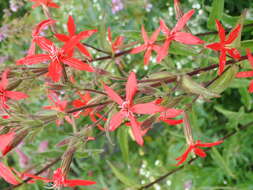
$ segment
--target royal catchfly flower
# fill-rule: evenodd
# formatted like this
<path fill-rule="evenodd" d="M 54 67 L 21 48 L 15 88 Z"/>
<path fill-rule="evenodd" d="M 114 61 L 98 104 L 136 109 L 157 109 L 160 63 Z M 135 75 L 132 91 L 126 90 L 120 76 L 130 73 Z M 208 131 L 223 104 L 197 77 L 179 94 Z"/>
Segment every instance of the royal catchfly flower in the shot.
<path fill-rule="evenodd" d="M 32 8 L 35 8 L 39 6 L 43 6 L 43 5 L 47 7 L 55 8 L 59 8 L 59 5 L 53 2 L 53 0 L 31 0 L 29 1 L 36 3 L 32 5 Z"/>
<path fill-rule="evenodd" d="M 252 71 L 246 71 L 238 72 L 236 76 L 238 78 L 242 78 L 253 77 L 253 70 L 250 70 Z M 246 50 L 249 62 L 252 68 L 253 69 L 253 57 L 251 53 L 249 48 L 246 49 Z M 248 91 L 251 93 L 253 93 L 253 79 L 250 83 Z"/>
<path fill-rule="evenodd" d="M 76 69 L 80 70 L 84 70 L 89 72 L 93 72 L 94 70 L 91 66 L 86 63 L 85 63 L 78 59 L 74 58 L 70 54 L 70 53 L 79 41 L 86 37 L 86 32 L 85 31 L 80 33 L 80 34 L 73 37 L 61 48 L 57 48 L 54 44 L 54 43 L 47 39 L 43 37 L 40 37 L 36 42 L 40 47 L 42 49 L 48 53 L 49 54 L 39 54 L 25 57 L 19 60 L 17 60 L 17 65 L 28 65 L 37 64 L 41 62 L 47 61 L 51 61 L 50 62 L 48 69 L 48 75 L 54 82 L 58 82 L 60 79 L 62 75 L 62 64 L 65 64 Z"/>
<path fill-rule="evenodd" d="M 8 80 L 7 76 L 9 72 L 9 69 L 6 69 L 2 74 L 0 84 L 0 110 L 4 110 L 9 109 L 9 107 L 6 103 L 8 99 L 16 100 L 20 100 L 28 97 L 27 95 L 21 92 L 13 91 L 9 91 L 7 87 L 8 87 Z"/>
<path fill-rule="evenodd" d="M 54 35 L 58 38 L 57 39 L 63 42 L 67 43 L 74 37 L 78 35 L 77 33 L 76 35 L 76 26 L 74 22 L 74 20 L 72 16 L 69 16 L 67 26 L 68 31 L 69 35 L 61 34 L 56 34 Z M 79 43 L 76 44 L 76 46 L 80 51 L 81 52 L 90 59 L 93 57 L 91 55 L 83 44 L 79 42 Z M 96 32 L 98 31 L 95 29 L 93 30 L 82 31 L 82 40 L 88 38 Z M 73 52 L 73 51 L 74 50 L 70 51 L 70 55 L 72 56 Z"/>
<path fill-rule="evenodd" d="M 118 51 L 119 51 L 120 46 L 124 45 L 123 44 L 124 38 L 123 36 L 118 36 L 113 43 L 112 38 L 112 36 L 110 27 L 108 27 L 108 40 L 110 44 L 112 53 L 114 54 Z"/>
<path fill-rule="evenodd" d="M 180 124 L 184 121 L 181 119 L 177 120 L 173 119 L 170 119 L 176 117 L 182 114 L 183 110 L 176 109 L 172 108 L 169 108 L 167 109 L 163 112 L 160 114 L 159 120 L 160 120 L 170 125 L 175 125 Z"/>
<path fill-rule="evenodd" d="M 164 20 L 161 19 L 160 22 L 160 27 L 162 32 L 166 35 L 166 39 L 160 51 L 159 50 L 159 54 L 157 57 L 157 62 L 161 62 L 166 56 L 168 52 L 168 50 L 172 41 L 174 40 L 181 43 L 186 44 L 192 45 L 196 45 L 204 43 L 204 41 L 203 41 L 197 37 L 192 35 L 192 34 L 185 32 L 181 32 L 181 31 L 185 26 L 189 19 L 191 18 L 195 11 L 194 10 L 190 10 L 179 19 L 175 27 L 171 30 L 167 27 L 164 21 Z"/>
<path fill-rule="evenodd" d="M 83 186 L 87 186 L 96 184 L 96 182 L 87 180 L 80 180 L 76 179 L 72 180 L 70 179 L 66 179 L 66 177 L 63 173 L 61 168 L 58 168 L 58 169 L 54 171 L 53 178 L 51 179 L 46 178 L 37 176 L 31 174 L 25 173 L 23 175 L 31 178 L 35 180 L 41 180 L 48 183 L 53 183 L 53 188 L 59 189 L 63 187 L 68 187 Z"/>
<path fill-rule="evenodd" d="M 231 57 L 235 59 L 239 59 L 240 58 L 240 54 L 238 50 L 235 48 L 231 47 L 231 43 L 238 37 L 241 27 L 240 25 L 237 25 L 230 33 L 226 39 L 226 37 L 224 28 L 218 20 L 216 20 L 216 27 L 217 27 L 220 40 L 220 42 L 217 42 L 207 45 L 206 48 L 209 48 L 215 51 L 220 51 L 219 63 L 219 67 L 218 74 L 221 75 L 224 70 L 226 62 L 226 53 L 228 53 Z"/>
<path fill-rule="evenodd" d="M 203 158 L 204 157 L 206 157 L 206 152 L 205 154 L 204 150 L 200 149 L 200 147 L 210 147 L 218 145 L 222 143 L 224 141 L 218 141 L 211 143 L 203 143 L 199 140 L 197 140 L 196 143 L 189 144 L 188 149 L 179 157 L 175 159 L 178 160 L 177 166 L 178 165 L 180 165 L 185 162 L 189 154 L 190 153 L 192 152 L 197 155 Z"/>
<path fill-rule="evenodd" d="M 55 92 L 51 91 L 49 91 L 48 98 L 52 103 L 52 105 L 50 106 L 44 106 L 43 109 L 50 110 L 54 110 L 58 112 L 65 113 L 65 110 L 67 106 L 68 102 L 64 100 L 61 100 Z M 65 119 L 68 123 L 72 124 L 72 122 L 71 118 L 67 115 L 63 117 L 65 118 Z M 56 123 L 58 127 L 61 123 L 61 119 L 57 119 L 56 122 Z"/>
<path fill-rule="evenodd" d="M 132 49 L 133 50 L 129 53 L 136 54 L 140 52 L 145 51 L 146 51 L 144 55 L 144 65 L 148 65 L 149 62 L 151 57 L 151 54 L 153 50 L 158 54 L 161 48 L 155 43 L 160 32 L 160 28 L 159 28 L 154 32 L 150 38 L 148 36 L 145 30 L 144 26 L 142 26 L 142 35 L 144 42 L 145 43 L 141 45 Z"/>
<path fill-rule="evenodd" d="M 32 34 L 32 42 L 28 51 L 28 56 L 34 55 L 35 53 L 35 46 L 37 39 L 38 41 L 41 36 L 40 35 L 40 34 L 44 29 L 50 25 L 54 24 L 57 21 L 50 19 L 46 19 L 48 20 L 45 20 L 36 25 L 37 26 L 33 29 Z"/>
<path fill-rule="evenodd" d="M 89 115 L 90 118 L 94 123 L 97 122 L 98 119 L 96 118 L 102 119 L 104 121 L 108 120 L 101 115 L 102 114 L 97 113 L 95 109 L 93 108 L 88 108 L 82 111 L 79 111 L 74 113 L 74 117 L 79 117 L 80 115 L 87 116 Z M 81 98 L 73 101 L 72 104 L 75 108 L 78 108 L 86 105 L 92 100 L 92 96 L 91 98 L 90 93 L 85 93 L 84 95 L 78 92 L 78 93 Z M 100 130 L 104 131 L 105 129 L 101 126 L 103 125 L 97 124 L 97 126 Z"/>
<path fill-rule="evenodd" d="M 133 99 L 137 91 L 137 83 L 136 76 L 134 72 L 131 72 L 128 78 L 128 80 L 126 86 L 126 97 L 125 101 L 112 89 L 106 85 L 104 83 L 104 88 L 107 94 L 110 98 L 111 99 L 119 105 L 120 111 L 113 115 L 111 119 L 110 118 L 109 129 L 110 131 L 114 131 L 117 127 L 119 127 L 122 122 L 124 118 L 126 118 L 130 120 L 132 132 L 135 139 L 138 144 L 142 146 L 144 142 L 143 141 L 142 136 L 142 131 L 134 115 L 134 113 L 139 114 L 154 114 L 165 110 L 164 109 L 163 107 L 159 106 L 153 102 L 146 103 L 142 104 L 135 104 L 133 103 Z"/>

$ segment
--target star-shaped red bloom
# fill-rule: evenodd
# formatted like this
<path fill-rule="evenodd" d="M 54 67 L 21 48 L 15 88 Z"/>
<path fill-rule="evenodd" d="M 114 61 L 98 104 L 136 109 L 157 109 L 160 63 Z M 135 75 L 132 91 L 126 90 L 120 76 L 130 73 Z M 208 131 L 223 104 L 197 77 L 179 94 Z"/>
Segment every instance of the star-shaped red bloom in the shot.
<path fill-rule="evenodd" d="M 144 42 L 145 43 L 141 45 L 132 49 L 131 54 L 136 54 L 143 51 L 146 51 L 144 55 L 144 65 L 148 65 L 149 62 L 151 57 L 152 51 L 153 50 L 157 53 L 159 53 L 160 47 L 156 44 L 155 43 L 160 32 L 160 28 L 159 28 L 154 32 L 150 38 L 148 36 L 145 30 L 144 26 L 142 26 L 142 35 Z"/>
<path fill-rule="evenodd" d="M 142 138 L 143 134 L 139 124 L 138 123 L 135 118 L 134 113 L 139 114 L 154 114 L 159 112 L 164 111 L 164 108 L 155 104 L 156 103 L 152 102 L 141 104 L 133 104 L 133 98 L 137 90 L 137 83 L 136 76 L 134 72 L 131 72 L 128 78 L 128 80 L 126 86 L 126 97 L 125 101 L 112 89 L 106 85 L 104 85 L 104 88 L 108 96 L 115 102 L 119 105 L 120 111 L 113 115 L 110 121 L 109 125 L 109 129 L 110 131 L 114 131 L 117 127 L 119 127 L 122 122 L 124 118 L 126 118 L 130 120 L 132 132 L 137 143 L 142 146 L 144 142 Z"/>
<path fill-rule="evenodd" d="M 253 69 L 252 71 L 248 71 L 238 72 L 236 76 L 238 78 L 240 78 L 253 77 Z M 249 62 L 251 64 L 252 70 L 253 68 L 253 57 L 250 51 L 251 50 L 247 48 L 246 50 Z M 253 93 L 253 79 L 250 83 L 248 91 L 251 93 Z"/>
<path fill-rule="evenodd" d="M 34 55 L 35 53 L 35 47 L 36 41 L 38 41 L 41 36 L 40 35 L 40 34 L 46 27 L 55 23 L 57 21 L 50 19 L 46 19 L 48 20 L 45 20 L 36 25 L 37 26 L 33 29 L 32 34 L 32 42 L 28 51 L 28 56 Z"/>
<path fill-rule="evenodd" d="M 29 1 L 36 3 L 32 5 L 32 8 L 35 8 L 39 6 L 43 6 L 43 5 L 48 7 L 55 8 L 59 8 L 59 5 L 53 2 L 53 0 L 31 0 Z"/>
<path fill-rule="evenodd" d="M 68 102 L 60 99 L 55 92 L 51 91 L 50 91 L 48 95 L 48 99 L 52 102 L 52 105 L 50 106 L 44 106 L 43 109 L 49 110 L 53 110 L 59 112 L 65 113 L 65 110 L 67 106 Z M 68 116 L 64 116 L 65 120 L 71 124 L 72 124 L 72 121 L 70 117 Z M 61 120 L 57 119 L 59 120 L 56 120 L 56 123 L 58 127 L 61 123 Z"/>
<path fill-rule="evenodd" d="M 57 39 L 63 42 L 68 43 L 71 39 L 77 35 L 76 32 L 76 26 L 74 22 L 74 20 L 72 16 L 69 16 L 67 26 L 68 31 L 69 35 L 61 34 L 56 34 L 54 35 L 58 38 Z M 91 59 L 92 57 L 91 55 L 83 44 L 79 42 L 75 45 L 80 51 L 81 52 L 86 56 Z M 81 39 L 85 39 L 88 38 L 96 32 L 98 31 L 95 29 L 93 30 L 82 31 L 83 38 Z M 70 56 L 72 56 L 73 52 L 73 51 L 74 50 L 70 51 Z"/>
<path fill-rule="evenodd" d="M 110 27 L 108 27 L 108 40 L 111 46 L 112 53 L 117 53 L 115 52 L 119 51 L 120 46 L 124 45 L 123 44 L 124 38 L 123 36 L 118 36 L 113 43 L 112 38 L 112 36 Z"/>
<path fill-rule="evenodd" d="M 75 36 L 70 40 L 61 48 L 57 48 L 54 44 L 54 43 L 47 39 L 43 37 L 40 37 L 36 42 L 40 47 L 42 49 L 48 53 L 49 54 L 40 54 L 29 56 L 28 56 L 17 61 L 17 65 L 28 65 L 37 64 L 41 62 L 47 61 L 51 61 L 50 62 L 48 69 L 48 75 L 54 82 L 58 82 L 60 79 L 62 75 L 62 65 L 60 64 L 65 64 L 76 69 L 80 70 L 84 70 L 90 72 L 94 72 L 94 70 L 91 66 L 86 63 L 85 63 L 78 59 L 72 57 L 70 54 L 77 43 L 85 37 L 86 37 L 86 32 L 81 32 L 80 34 Z"/>
<path fill-rule="evenodd" d="M 197 143 L 191 144 L 190 144 L 188 148 L 180 157 L 179 157 L 175 159 L 179 161 L 178 162 L 177 165 L 181 165 L 184 161 L 185 162 L 189 154 L 189 153 L 193 152 L 197 155 L 203 158 L 204 157 L 206 157 L 206 152 L 205 154 L 204 150 L 203 150 L 198 147 L 210 147 L 218 145 L 222 143 L 224 141 L 219 141 L 211 143 L 203 143 L 199 140 L 197 141 L 195 142 Z"/>
<path fill-rule="evenodd" d="M 97 118 L 101 119 L 105 121 L 108 120 L 102 116 L 102 115 L 98 113 L 93 108 L 89 108 L 87 109 L 83 110 L 85 111 L 81 111 L 74 113 L 75 118 L 76 117 L 80 117 L 79 116 L 81 113 L 84 117 L 85 116 L 89 115 L 90 118 L 94 123 L 97 122 Z M 72 104 L 73 106 L 77 108 L 87 105 L 92 99 L 89 93 L 87 93 L 83 95 L 80 93 L 78 93 L 81 98 L 81 99 L 74 100 Z M 97 124 L 98 128 L 103 131 L 106 130 L 101 126 L 103 125 Z"/>
<path fill-rule="evenodd" d="M 96 182 L 87 180 L 80 180 L 76 179 L 72 180 L 70 179 L 66 179 L 66 177 L 63 173 L 61 168 L 58 168 L 58 169 L 54 171 L 54 174 L 52 179 L 44 178 L 45 177 L 36 176 L 31 174 L 25 173 L 23 175 L 34 179 L 35 180 L 41 180 L 48 183 L 51 182 L 53 183 L 53 188 L 69 187 L 82 186 L 87 186 L 96 184 Z"/>
<path fill-rule="evenodd" d="M 190 18 L 191 18 L 195 11 L 194 10 L 190 10 L 179 19 L 175 27 L 171 30 L 166 26 L 165 22 L 161 19 L 160 22 L 160 27 L 162 32 L 166 35 L 166 39 L 164 44 L 162 48 L 157 57 L 157 62 L 161 62 L 167 55 L 169 47 L 171 43 L 171 41 L 175 40 L 176 41 L 184 44 L 195 45 L 204 43 L 204 41 L 203 41 L 197 37 L 192 35 L 192 34 L 184 32 L 180 32 L 184 27 Z"/>
<path fill-rule="evenodd" d="M 20 100 L 28 97 L 27 95 L 21 92 L 11 91 L 7 90 L 8 84 L 8 79 L 7 77 L 9 70 L 10 69 L 6 69 L 2 74 L 0 84 L 0 110 L 4 111 L 5 109 L 9 109 L 9 107 L 6 103 L 8 99 L 16 100 Z"/>
<path fill-rule="evenodd" d="M 221 75 L 224 70 L 226 62 L 226 53 L 227 53 L 232 57 L 235 59 L 239 59 L 240 58 L 240 54 L 238 50 L 236 48 L 230 47 L 231 43 L 238 37 L 241 27 L 240 25 L 237 25 L 231 32 L 227 38 L 226 37 L 224 28 L 218 20 L 216 20 L 216 27 L 217 27 L 220 40 L 220 42 L 213 43 L 206 46 L 206 47 L 214 50 L 215 51 L 220 51 L 219 64 L 219 69 L 218 74 Z"/>

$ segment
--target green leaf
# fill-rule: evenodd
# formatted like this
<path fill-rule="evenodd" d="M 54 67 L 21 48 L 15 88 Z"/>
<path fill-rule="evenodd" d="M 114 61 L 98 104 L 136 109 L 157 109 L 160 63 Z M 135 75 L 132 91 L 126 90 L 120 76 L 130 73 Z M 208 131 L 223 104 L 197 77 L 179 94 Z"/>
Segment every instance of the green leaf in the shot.
<path fill-rule="evenodd" d="M 248 48 L 252 51 L 250 52 L 253 52 L 253 40 L 244 40 L 246 41 L 242 41 L 241 44 L 241 49 L 245 49 Z"/>
<path fill-rule="evenodd" d="M 129 153 L 128 138 L 128 131 L 127 127 L 122 127 L 118 129 L 117 134 L 118 140 L 122 154 L 124 161 L 128 163 L 129 161 Z"/>
<path fill-rule="evenodd" d="M 109 163 L 111 162 L 107 160 L 107 162 L 111 168 L 115 176 L 124 184 L 131 187 L 135 187 L 137 186 L 135 182 L 131 179 L 130 179 L 119 171 L 112 163 Z"/>
<path fill-rule="evenodd" d="M 196 55 L 194 56 L 198 55 L 198 54 L 193 47 L 186 45 L 175 42 L 173 42 L 172 44 L 171 42 L 170 50 L 169 50 L 171 54 L 186 56 L 190 56 L 191 55 L 193 56 Z"/>
<path fill-rule="evenodd" d="M 243 104 L 244 104 L 248 111 L 249 110 L 251 109 L 252 102 L 252 98 L 249 92 L 248 93 L 248 89 L 244 87 L 245 88 L 239 88 L 239 92 L 241 95 L 241 100 Z"/>
<path fill-rule="evenodd" d="M 208 87 L 209 90 L 218 94 L 222 93 L 223 91 L 227 89 L 235 77 L 235 76 L 238 71 L 238 66 L 236 65 L 232 65 L 231 67 L 226 70 L 223 74 Z"/>
<path fill-rule="evenodd" d="M 207 27 L 210 29 L 215 29 L 216 27 L 215 21 L 216 19 L 220 20 L 222 17 L 222 16 L 224 9 L 224 0 L 213 0 L 211 12 L 208 19 Z"/>
<path fill-rule="evenodd" d="M 186 92 L 202 96 L 204 98 L 209 99 L 215 97 L 220 97 L 220 95 L 204 87 L 193 80 L 191 78 L 189 75 L 183 75 L 181 81 L 181 86 Z"/>
<path fill-rule="evenodd" d="M 229 167 L 227 162 L 225 162 L 225 161 L 221 155 L 218 151 L 217 148 L 213 147 L 212 148 L 212 156 L 214 161 L 216 161 L 216 162 L 220 167 L 224 169 L 224 170 L 227 174 L 228 175 L 233 178 L 234 178 L 235 180 L 236 176 L 231 170 Z"/>

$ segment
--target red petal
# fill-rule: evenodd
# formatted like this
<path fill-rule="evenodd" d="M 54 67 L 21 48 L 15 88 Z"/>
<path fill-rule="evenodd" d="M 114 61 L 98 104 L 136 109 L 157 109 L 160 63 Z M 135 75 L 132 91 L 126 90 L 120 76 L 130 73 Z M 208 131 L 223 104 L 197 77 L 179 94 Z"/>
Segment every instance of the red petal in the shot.
<path fill-rule="evenodd" d="M 8 78 L 7 78 L 9 71 L 9 69 L 5 69 L 3 73 L 2 74 L 1 78 L 0 87 L 1 90 L 5 90 L 7 88 L 8 84 Z"/>
<path fill-rule="evenodd" d="M 37 37 L 35 41 L 41 49 L 50 53 L 52 50 L 53 49 L 57 49 L 52 41 L 49 40 L 44 37 L 39 37 L 38 39 Z"/>
<path fill-rule="evenodd" d="M 1 138 L 0 145 L 0 149 L 2 153 L 3 156 L 7 154 L 11 149 L 11 148 L 7 146 L 11 143 L 10 142 L 14 139 L 15 133 L 16 132 L 8 132 L 10 133 L 0 135 L 0 140 Z"/>
<path fill-rule="evenodd" d="M 230 48 L 232 49 L 228 49 L 227 51 L 229 55 L 235 59 L 239 59 L 241 56 L 239 52 L 236 48 Z"/>
<path fill-rule="evenodd" d="M 64 182 L 64 186 L 67 187 L 84 186 L 92 185 L 96 184 L 96 182 L 87 180 L 65 180 Z"/>
<path fill-rule="evenodd" d="M 171 42 L 171 39 L 166 39 L 166 40 L 162 48 L 161 48 L 159 53 L 158 54 L 157 59 L 156 59 L 158 63 L 160 62 L 167 56 L 169 47 Z"/>
<path fill-rule="evenodd" d="M 94 69 L 89 65 L 88 64 L 81 61 L 77 59 L 73 58 L 66 58 L 62 59 L 62 62 L 65 64 L 69 65 L 69 66 L 79 70 L 84 70 L 90 72 L 94 72 Z"/>
<path fill-rule="evenodd" d="M 134 72 L 131 72 L 128 78 L 128 80 L 126 86 L 126 101 L 130 101 L 129 102 L 131 106 L 132 100 L 137 90 L 137 83 L 136 76 Z"/>
<path fill-rule="evenodd" d="M 113 131 L 119 127 L 123 120 L 125 116 L 124 115 L 120 110 L 119 112 L 118 112 L 114 115 L 111 117 L 109 126 L 109 130 L 112 131 Z"/>
<path fill-rule="evenodd" d="M 51 2 L 47 4 L 48 7 L 57 8 L 61 7 L 57 4 L 52 2 Z"/>
<path fill-rule="evenodd" d="M 141 28 L 142 33 L 142 36 L 145 43 L 148 43 L 149 39 L 147 34 L 143 25 L 142 24 L 142 30 Z"/>
<path fill-rule="evenodd" d="M 174 39 L 179 42 L 186 44 L 194 45 L 199 44 L 201 44 L 205 42 L 203 41 L 197 37 L 192 35 L 193 34 L 182 32 L 178 32 L 174 34 Z"/>
<path fill-rule="evenodd" d="M 206 157 L 206 153 L 201 149 L 197 148 L 194 148 L 194 153 L 199 156 L 203 158 Z"/>
<path fill-rule="evenodd" d="M 166 118 L 173 118 L 178 116 L 184 111 L 182 110 L 172 108 L 168 108 L 170 109 L 167 109 L 159 115 L 161 115 L 161 117 Z"/>
<path fill-rule="evenodd" d="M 28 97 L 29 96 L 25 94 L 25 93 L 13 91 L 7 91 L 5 92 L 7 97 L 14 100 L 20 100 Z"/>
<path fill-rule="evenodd" d="M 247 48 L 246 51 L 248 59 L 253 69 L 253 57 L 251 53 L 249 48 Z"/>
<path fill-rule="evenodd" d="M 131 111 L 138 114 L 152 114 L 164 111 L 165 109 L 166 108 L 157 105 L 153 102 L 149 102 L 151 103 L 138 104 L 131 107 Z"/>
<path fill-rule="evenodd" d="M 185 162 L 188 156 L 192 149 L 192 148 L 190 145 L 189 148 L 179 157 L 175 159 L 180 161 L 177 163 L 177 167 L 178 166 Z"/>
<path fill-rule="evenodd" d="M 226 39 L 226 44 L 229 44 L 233 42 L 238 36 L 241 29 L 241 25 L 239 24 L 238 26 L 231 31 L 229 35 L 227 41 Z"/>
<path fill-rule="evenodd" d="M 80 100 L 74 100 L 72 103 L 73 106 L 76 107 L 80 107 L 85 105 L 87 104 Z"/>
<path fill-rule="evenodd" d="M 201 141 L 197 141 L 195 145 L 195 146 L 206 147 L 210 147 L 218 145 L 224 142 L 222 141 L 218 141 L 211 143 L 202 143 Z"/>
<path fill-rule="evenodd" d="M 148 48 L 144 55 L 144 65 L 148 65 L 149 62 L 151 57 L 152 49 L 150 48 Z"/>
<path fill-rule="evenodd" d="M 5 166 L 4 164 L 0 162 L 0 176 L 7 182 L 13 185 L 17 185 L 19 184 L 19 180 L 18 182 L 15 176 L 12 172 L 9 167 Z"/>
<path fill-rule="evenodd" d="M 32 41 L 28 51 L 28 54 L 26 55 L 31 56 L 35 54 L 35 41 Z"/>
<path fill-rule="evenodd" d="M 109 26 L 108 29 L 108 39 L 110 43 L 112 43 L 112 39 L 111 30 Z"/>
<path fill-rule="evenodd" d="M 130 115 L 129 117 L 131 125 L 132 132 L 136 142 L 141 146 L 143 146 L 144 142 L 142 136 L 142 132 L 140 127 L 135 118 L 135 117 Z"/>
<path fill-rule="evenodd" d="M 60 79 L 62 75 L 62 67 L 60 63 L 56 60 L 56 61 L 50 63 L 49 67 L 48 68 L 48 75 L 54 82 L 58 82 Z"/>
<path fill-rule="evenodd" d="M 249 77 L 253 77 L 253 71 L 244 71 L 242 72 L 238 72 L 236 75 L 237 78 L 244 78 Z"/>
<path fill-rule="evenodd" d="M 222 50 L 219 58 L 219 69 L 218 73 L 220 76 L 223 72 L 225 67 L 226 61 L 226 51 Z"/>
<path fill-rule="evenodd" d="M 57 21 L 51 19 L 47 19 L 47 20 L 42 21 L 38 24 L 36 26 L 32 33 L 32 36 L 38 36 L 42 31 L 43 30 L 49 25 L 53 24 Z"/>
<path fill-rule="evenodd" d="M 119 36 L 119 38 L 118 36 L 113 44 L 114 47 L 117 48 L 123 44 L 124 38 L 123 36 Z"/>
<path fill-rule="evenodd" d="M 160 19 L 160 27 L 163 33 L 166 33 L 164 34 L 169 35 L 170 34 L 170 30 L 169 29 L 166 25 L 164 21 L 165 20 Z"/>
<path fill-rule="evenodd" d="M 210 44 L 204 47 L 212 49 L 215 51 L 219 51 L 223 48 L 221 44 L 219 43 L 214 43 Z"/>
<path fill-rule="evenodd" d="M 47 183 L 52 182 L 54 181 L 47 178 L 42 177 L 33 175 L 28 173 L 23 173 L 22 175 L 26 177 L 27 177 L 37 180 L 41 180 L 47 182 Z"/>
<path fill-rule="evenodd" d="M 218 30 L 218 32 L 220 39 L 221 42 L 224 42 L 226 37 L 225 35 L 225 31 L 222 25 L 219 21 L 220 20 L 215 20 L 216 22 L 216 26 Z"/>
<path fill-rule="evenodd" d="M 253 93 L 253 79 L 250 83 L 249 88 L 250 89 L 248 89 L 250 93 Z"/>
<path fill-rule="evenodd" d="M 38 64 L 42 62 L 47 61 L 51 59 L 49 55 L 47 54 L 36 54 L 38 55 L 34 55 L 23 58 L 16 61 L 17 65 L 27 65 Z"/>
<path fill-rule="evenodd" d="M 181 17 L 174 28 L 173 27 L 172 33 L 177 32 L 184 28 L 184 27 L 188 21 L 192 16 L 195 12 L 193 8 L 192 10 L 189 11 Z"/>
<path fill-rule="evenodd" d="M 77 47 L 85 56 L 86 56 L 90 58 L 92 58 L 91 54 L 89 52 L 83 44 L 79 43 L 78 42 Z"/>
<path fill-rule="evenodd" d="M 136 54 L 145 50 L 146 50 L 146 45 L 144 44 L 142 45 L 141 45 L 132 49 L 130 53 L 132 54 Z"/>
<path fill-rule="evenodd" d="M 69 34 L 71 35 L 69 36 L 74 36 L 76 31 L 76 28 L 73 17 L 70 15 L 68 19 L 67 25 Z"/>
<path fill-rule="evenodd" d="M 157 39 L 157 38 L 160 33 L 160 28 L 156 29 L 156 30 L 152 35 L 150 40 L 149 43 L 154 43 Z"/>
<path fill-rule="evenodd" d="M 55 36 L 59 41 L 66 42 L 71 39 L 70 38 L 70 37 L 64 34 L 55 34 Z"/>
<path fill-rule="evenodd" d="M 104 88 L 108 96 L 114 101 L 118 104 L 121 105 L 123 104 L 123 101 L 121 97 L 112 89 L 106 85 L 104 83 Z"/>
<path fill-rule="evenodd" d="M 161 118 L 159 119 L 166 123 L 170 125 L 175 125 L 180 124 L 184 121 L 183 120 L 179 120 L 165 119 Z"/>

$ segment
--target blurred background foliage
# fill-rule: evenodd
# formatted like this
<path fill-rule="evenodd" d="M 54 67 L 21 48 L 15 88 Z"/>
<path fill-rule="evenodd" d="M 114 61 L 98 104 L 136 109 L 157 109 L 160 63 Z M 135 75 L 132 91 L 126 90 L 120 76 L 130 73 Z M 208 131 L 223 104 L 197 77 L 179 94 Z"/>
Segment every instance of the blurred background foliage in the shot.
<path fill-rule="evenodd" d="M 145 147 L 139 147 L 127 134 L 129 129 L 123 126 L 111 135 L 112 143 L 104 136 L 98 138 L 76 153 L 69 176 L 73 178 L 90 179 L 97 182 L 97 185 L 78 189 L 120 190 L 121 189 L 130 190 L 150 182 L 174 168 L 176 163 L 175 158 L 182 154 L 186 146 L 182 130 L 182 125 L 170 126 L 164 123 L 155 125 L 153 129 L 149 131 L 145 137 Z M 78 31 L 97 28 L 99 32 L 85 42 L 105 50 L 109 48 L 107 40 L 107 27 L 110 26 L 114 37 L 121 35 L 125 37 L 126 44 L 137 41 L 142 41 L 140 30 L 142 23 L 150 35 L 159 25 L 159 19 L 163 18 L 170 27 L 174 26 L 176 22 L 172 0 L 121 0 L 122 6 L 115 8 L 114 1 L 106 0 L 53 0 L 60 5 L 60 9 L 52 10 L 53 18 L 57 20 L 57 26 L 60 33 L 66 33 L 66 24 L 69 14 L 73 15 Z M 207 158 L 197 160 L 183 169 L 150 188 L 154 190 L 249 190 L 253 189 L 253 143 L 252 139 L 253 133 L 252 127 L 226 140 L 222 145 L 209 151 Z M 221 97 L 208 102 L 199 99 L 192 107 L 190 118 L 193 127 L 195 139 L 200 139 L 205 142 L 211 142 L 223 137 L 240 126 L 252 121 L 253 117 L 252 102 L 252 96 L 247 90 L 250 79 L 234 79 L 230 87 L 223 92 Z M 12 66 L 16 60 L 24 56 L 29 46 L 31 38 L 31 31 L 35 24 L 46 18 L 40 8 L 31 9 L 31 3 L 24 0 L 0 0 L 0 63 L 1 71 L 7 66 Z M 68 136 L 73 131 L 67 123 L 60 127 L 50 124 L 37 131 L 27 139 L 20 148 L 27 157 L 27 163 L 22 165 L 22 156 L 14 151 L 2 160 L 20 171 L 32 168 L 39 169 L 48 161 L 62 154 L 66 147 L 59 148 L 54 146 Z M 161 70 L 161 67 L 173 73 L 191 71 L 195 68 L 207 66 L 218 62 L 218 55 L 214 52 L 205 49 L 202 54 L 198 53 L 199 47 L 190 47 L 183 45 L 179 45 L 175 43 L 171 48 L 170 54 L 163 64 L 158 66 L 153 58 L 148 68 L 143 66 L 143 53 L 135 56 L 125 56 L 122 60 L 125 72 L 135 69 L 139 78 Z M 193 34 L 216 30 L 215 25 L 208 24 L 216 0 L 181 0 L 182 10 L 186 12 L 194 7 L 196 11 L 188 25 Z M 227 28 L 234 27 L 243 10 L 248 9 L 245 24 L 253 23 L 253 0 L 225 0 L 224 5 L 216 14 Z M 23 107 L 31 113 L 40 111 L 42 106 L 48 105 L 43 85 L 42 81 L 28 81 L 30 86 L 27 90 L 31 98 L 22 102 L 19 106 Z M 242 35 L 241 49 L 243 56 L 245 47 L 249 47 L 253 53 L 253 31 L 251 27 L 244 29 Z M 216 71 L 210 71 L 193 78 L 202 83 L 207 82 L 216 76 Z M 39 182 L 16 188 L 22 190 L 35 190 L 44 189 L 45 184 Z M 77 76 L 80 85 L 85 84 L 81 81 L 91 79 L 90 75 L 84 74 Z M 208 42 L 218 41 L 217 35 L 210 35 L 201 38 Z M 77 120 L 77 126 L 85 126 L 90 119 L 83 117 Z M 41 153 L 38 149 L 43 141 L 48 141 L 48 148 Z M 113 68 L 109 61 L 95 64 L 111 65 L 107 68 L 117 75 L 118 71 Z M 244 61 L 239 65 L 243 68 L 249 68 L 248 61 Z M 0 189 L 4 189 L 8 184 L 1 180 Z M 189 103 L 193 99 L 189 99 L 184 102 Z M 50 30 L 46 35 L 51 37 Z M 100 132 L 95 131 L 94 136 Z M 92 52 L 96 58 L 96 52 Z"/>

